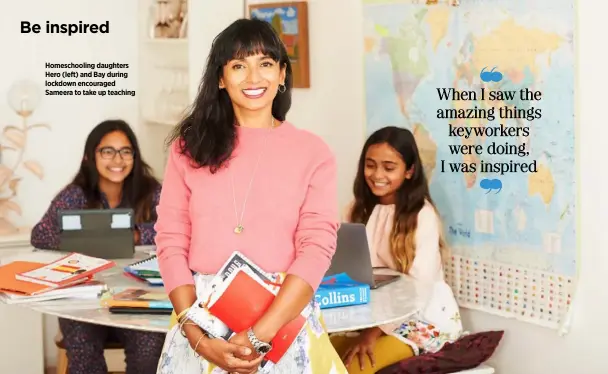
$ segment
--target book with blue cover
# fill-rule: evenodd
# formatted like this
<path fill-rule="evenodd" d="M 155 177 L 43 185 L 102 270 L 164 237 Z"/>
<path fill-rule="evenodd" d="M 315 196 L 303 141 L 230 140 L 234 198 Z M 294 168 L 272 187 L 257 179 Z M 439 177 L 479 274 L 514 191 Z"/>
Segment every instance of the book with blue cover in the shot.
<path fill-rule="evenodd" d="M 364 283 L 358 282 L 349 277 L 345 272 L 338 274 L 324 277 L 320 285 L 315 294 L 315 299 L 319 304 L 321 309 L 367 304 L 370 300 L 370 286 Z"/>

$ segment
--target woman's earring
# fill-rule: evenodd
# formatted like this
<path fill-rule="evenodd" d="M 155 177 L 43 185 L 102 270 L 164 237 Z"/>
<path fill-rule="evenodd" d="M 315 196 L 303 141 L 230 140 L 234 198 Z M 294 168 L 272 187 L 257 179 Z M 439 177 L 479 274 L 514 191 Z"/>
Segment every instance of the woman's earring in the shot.
<path fill-rule="evenodd" d="M 282 84 L 279 84 L 278 88 L 278 92 L 280 93 L 284 93 L 286 90 L 286 85 Z"/>

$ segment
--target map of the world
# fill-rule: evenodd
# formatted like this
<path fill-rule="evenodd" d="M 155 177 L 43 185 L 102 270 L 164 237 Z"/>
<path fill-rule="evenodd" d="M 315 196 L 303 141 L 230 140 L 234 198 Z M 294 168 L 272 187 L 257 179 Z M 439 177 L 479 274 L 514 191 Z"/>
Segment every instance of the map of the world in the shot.
<path fill-rule="evenodd" d="M 537 271 L 536 275 L 575 277 L 577 267 L 575 141 L 574 94 L 574 49 L 573 36 L 575 11 L 571 0 L 539 0 L 532 2 L 521 0 L 461 0 L 459 6 L 428 5 L 423 1 L 397 1 L 363 0 L 365 62 L 366 120 L 367 134 L 385 126 L 398 126 L 410 129 L 415 135 L 434 200 L 441 215 L 447 240 L 454 254 L 463 258 L 501 264 L 512 269 Z M 497 116 L 495 120 L 464 118 L 451 119 L 437 118 L 439 109 L 489 108 L 489 106 L 540 110 L 541 118 L 530 121 L 525 118 L 502 119 Z M 525 88 L 543 93 L 539 101 L 521 100 L 519 94 L 490 102 L 482 100 L 439 100 L 438 88 L 480 92 L 482 88 L 489 90 L 518 92 Z M 535 172 L 500 173 L 477 170 L 473 172 L 454 172 L 442 164 L 511 162 L 535 163 Z M 452 154 L 449 145 L 487 145 L 494 141 L 498 144 L 524 145 L 530 155 Z M 501 127 L 528 128 L 527 134 L 505 138 L 472 134 L 468 137 L 450 136 L 449 125 L 465 127 Z M 483 69 L 500 71 L 503 79 L 498 82 L 482 82 L 480 75 Z M 488 184 L 501 182 L 488 190 Z M 470 299 L 471 303 L 484 303 Z"/>

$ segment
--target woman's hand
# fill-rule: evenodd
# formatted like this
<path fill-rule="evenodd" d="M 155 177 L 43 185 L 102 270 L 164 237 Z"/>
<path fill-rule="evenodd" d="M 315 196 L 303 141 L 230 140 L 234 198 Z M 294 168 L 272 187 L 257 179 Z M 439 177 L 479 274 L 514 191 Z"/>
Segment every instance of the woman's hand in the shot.
<path fill-rule="evenodd" d="M 192 325 L 184 325 L 183 330 L 192 348 L 196 348 L 196 352 L 205 359 L 211 363 L 230 373 L 248 374 L 252 374 L 258 371 L 258 368 L 262 360 L 262 356 L 250 361 L 244 358 L 256 352 L 252 348 L 241 345 L 234 342 L 228 342 L 222 339 L 214 339 L 206 337 L 198 326 Z"/>
<path fill-rule="evenodd" d="M 361 331 L 359 336 L 354 343 L 343 355 L 342 359 L 346 367 L 349 367 L 356 354 L 359 360 L 360 369 L 364 371 L 364 359 L 366 354 L 369 358 L 373 369 L 375 366 L 375 358 L 373 352 L 374 347 L 377 340 L 383 333 L 380 328 L 375 327 Z"/>
<path fill-rule="evenodd" d="M 257 372 L 263 357 L 260 356 L 251 361 L 239 358 L 249 356 L 255 352 L 250 348 L 220 339 L 215 339 L 203 338 L 207 341 L 203 344 L 198 353 L 208 361 L 214 364 L 229 373 L 249 374 L 253 374 Z"/>
<path fill-rule="evenodd" d="M 229 339 L 229 342 L 241 346 L 249 348 L 251 350 L 251 354 L 243 355 L 236 356 L 241 359 L 250 361 L 258 358 L 259 354 L 256 352 L 247 335 L 247 331 L 244 331 L 234 335 L 233 337 Z"/>

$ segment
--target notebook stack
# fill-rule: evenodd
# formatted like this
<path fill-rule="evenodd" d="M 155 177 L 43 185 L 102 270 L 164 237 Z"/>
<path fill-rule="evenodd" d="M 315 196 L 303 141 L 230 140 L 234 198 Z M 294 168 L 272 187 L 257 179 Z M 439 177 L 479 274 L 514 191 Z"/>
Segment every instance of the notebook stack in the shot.
<path fill-rule="evenodd" d="M 148 290 L 136 288 L 127 288 L 125 289 L 115 289 L 110 293 L 105 295 L 101 301 L 102 306 L 107 307 L 111 313 L 124 314 L 157 314 L 170 315 L 173 310 L 172 304 L 164 292 L 156 292 Z"/>
<path fill-rule="evenodd" d="M 105 285 L 93 279 L 94 275 L 113 266 L 113 262 L 76 253 L 72 253 L 49 264 L 26 261 L 16 261 L 0 266 L 0 301 L 9 304 L 46 301 L 67 298 L 97 298 L 101 292 L 105 290 Z"/>
<path fill-rule="evenodd" d="M 126 274 L 131 277 L 146 283 L 152 286 L 163 286 L 163 281 L 161 277 L 157 257 L 153 256 L 149 258 L 132 264 L 124 268 Z"/>

